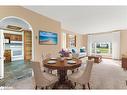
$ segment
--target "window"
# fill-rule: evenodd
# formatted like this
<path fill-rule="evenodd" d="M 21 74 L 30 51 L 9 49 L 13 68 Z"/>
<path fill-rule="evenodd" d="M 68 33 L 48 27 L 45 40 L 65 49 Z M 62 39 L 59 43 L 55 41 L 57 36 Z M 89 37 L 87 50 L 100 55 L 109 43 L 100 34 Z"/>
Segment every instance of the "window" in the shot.
<path fill-rule="evenodd" d="M 112 53 L 112 43 L 108 42 L 94 42 L 96 43 L 92 43 L 92 52 L 93 54 L 106 55 L 111 55 Z"/>

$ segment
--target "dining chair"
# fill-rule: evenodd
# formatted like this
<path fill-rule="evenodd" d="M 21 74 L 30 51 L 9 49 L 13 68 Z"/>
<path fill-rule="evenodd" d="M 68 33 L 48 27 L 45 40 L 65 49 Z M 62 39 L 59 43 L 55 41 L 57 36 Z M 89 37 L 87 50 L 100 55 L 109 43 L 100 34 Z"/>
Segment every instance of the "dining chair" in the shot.
<path fill-rule="evenodd" d="M 40 62 L 32 62 L 33 73 L 34 75 L 35 85 L 35 89 L 39 88 L 38 87 L 42 89 L 48 89 L 48 87 L 51 87 L 49 86 L 54 83 L 59 79 L 55 76 L 54 76 L 51 74 L 43 72 L 41 70 Z"/>
<path fill-rule="evenodd" d="M 82 85 L 83 89 L 85 89 L 86 84 L 90 90 L 90 83 L 89 83 L 92 69 L 94 61 L 95 60 L 88 60 L 84 71 L 82 72 L 78 72 L 73 74 L 69 76 L 68 75 L 68 79 L 72 81 L 74 83 L 75 87 L 77 83 L 81 85 Z"/>
<path fill-rule="evenodd" d="M 72 74 L 80 70 L 78 69 L 80 68 L 76 68 L 76 69 L 71 70 Z M 75 58 L 78 59 L 79 61 L 79 58 Z M 73 58 L 74 58 L 74 57 L 73 56 Z"/>
<path fill-rule="evenodd" d="M 44 54 L 43 52 L 42 57 L 42 61 L 46 59 L 51 57 L 51 54 Z M 47 72 L 52 74 L 52 70 L 47 68 L 44 68 L 44 72 Z"/>

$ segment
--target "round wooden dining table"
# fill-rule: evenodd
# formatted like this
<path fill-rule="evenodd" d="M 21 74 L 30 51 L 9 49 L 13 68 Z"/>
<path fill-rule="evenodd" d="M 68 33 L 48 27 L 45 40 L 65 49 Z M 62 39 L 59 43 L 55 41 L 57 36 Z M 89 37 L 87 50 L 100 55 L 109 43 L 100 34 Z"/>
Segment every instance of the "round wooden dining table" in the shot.
<path fill-rule="evenodd" d="M 53 88 L 57 89 L 58 87 L 59 89 L 59 86 L 63 85 L 67 87 L 68 88 L 74 88 L 74 87 L 71 81 L 69 79 L 68 81 L 67 74 L 68 69 L 69 70 L 73 70 L 81 66 L 82 61 L 79 59 L 68 59 L 66 58 L 62 59 L 59 58 L 55 59 L 45 59 L 43 62 L 43 66 L 49 69 L 53 70 L 57 70 L 57 74 L 59 78 L 57 82 L 54 84 Z M 50 64 L 52 63 L 49 64 L 48 62 L 52 60 L 55 60 L 57 62 L 55 63 Z M 74 61 L 76 63 L 67 63 L 70 61 Z"/>

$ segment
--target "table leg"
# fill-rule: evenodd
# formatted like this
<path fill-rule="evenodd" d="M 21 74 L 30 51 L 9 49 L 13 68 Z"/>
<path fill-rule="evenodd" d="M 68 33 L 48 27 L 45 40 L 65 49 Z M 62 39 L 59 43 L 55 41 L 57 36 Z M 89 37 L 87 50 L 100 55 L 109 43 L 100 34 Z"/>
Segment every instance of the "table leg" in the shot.
<path fill-rule="evenodd" d="M 57 73 L 59 78 L 59 82 L 62 84 L 63 83 L 67 80 L 67 70 L 58 70 Z"/>
<path fill-rule="evenodd" d="M 55 84 L 53 87 L 53 89 L 60 89 L 58 88 L 65 89 L 63 88 L 67 89 L 71 89 L 75 87 L 73 86 L 72 82 L 67 79 L 67 70 L 57 70 L 57 74 L 59 78 L 59 79 Z"/>

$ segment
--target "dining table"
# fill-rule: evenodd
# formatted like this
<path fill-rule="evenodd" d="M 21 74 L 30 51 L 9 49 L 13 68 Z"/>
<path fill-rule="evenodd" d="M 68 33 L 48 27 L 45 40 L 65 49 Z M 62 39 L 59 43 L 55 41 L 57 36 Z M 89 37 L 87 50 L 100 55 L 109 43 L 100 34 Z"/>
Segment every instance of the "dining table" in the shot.
<path fill-rule="evenodd" d="M 49 69 L 53 70 L 57 70 L 58 81 L 54 84 L 53 88 L 56 89 L 57 89 L 62 86 L 64 87 L 62 88 L 68 88 L 66 89 L 70 88 L 68 89 L 74 88 L 74 87 L 73 83 L 69 80 L 68 81 L 67 71 L 69 70 L 73 70 L 80 67 L 82 63 L 83 62 L 79 59 L 71 58 L 49 58 L 44 60 L 43 61 L 43 66 Z"/>

